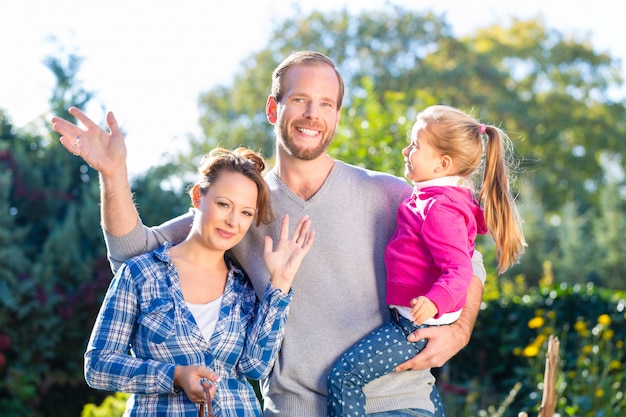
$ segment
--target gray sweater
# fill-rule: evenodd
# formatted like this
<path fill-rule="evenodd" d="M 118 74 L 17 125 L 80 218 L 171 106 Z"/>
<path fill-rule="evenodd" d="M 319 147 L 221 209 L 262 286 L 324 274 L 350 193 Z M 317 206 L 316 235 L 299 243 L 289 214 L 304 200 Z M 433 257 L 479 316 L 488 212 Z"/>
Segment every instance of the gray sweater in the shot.
<path fill-rule="evenodd" d="M 405 180 L 386 174 L 367 170 L 336 161 L 322 188 L 306 202 L 293 193 L 272 170 L 265 177 L 272 194 L 272 206 L 278 220 L 269 225 L 253 226 L 233 252 L 251 278 L 258 292 L 263 290 L 269 278 L 262 256 L 264 235 L 269 235 L 277 242 L 283 214 L 290 214 L 290 232 L 304 214 L 310 216 L 316 234 L 315 243 L 306 257 L 293 283 L 294 298 L 291 305 L 282 348 L 270 377 L 262 382 L 266 416 L 323 417 L 326 413 L 326 377 L 335 361 L 350 347 L 390 318 L 385 301 L 385 277 L 384 254 L 387 243 L 394 232 L 397 207 L 403 199 L 410 195 L 411 188 Z M 405 408 L 416 408 L 434 411 L 430 398 L 434 379 L 429 371 L 408 371 L 386 375 L 365 386 L 368 413 Z M 193 214 L 187 214 L 155 228 L 147 228 L 139 221 L 134 231 L 122 237 L 105 236 L 110 259 L 114 266 L 134 255 L 155 247 L 162 241 L 180 242 L 189 232 Z M 474 260 L 475 274 L 484 280 L 485 274 L 480 256 Z"/>

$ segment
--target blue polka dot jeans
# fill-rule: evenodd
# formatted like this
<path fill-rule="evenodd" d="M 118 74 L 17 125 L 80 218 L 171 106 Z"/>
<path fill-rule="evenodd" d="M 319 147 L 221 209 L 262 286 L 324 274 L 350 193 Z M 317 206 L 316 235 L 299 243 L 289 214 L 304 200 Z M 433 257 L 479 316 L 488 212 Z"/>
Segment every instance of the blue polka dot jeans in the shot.
<path fill-rule="evenodd" d="M 328 377 L 328 417 L 360 417 L 365 416 L 365 395 L 362 388 L 369 382 L 393 371 L 395 367 L 418 354 L 426 345 L 426 339 L 411 343 L 405 338 L 416 329 L 423 326 L 418 326 L 392 310 L 392 321 L 377 329 L 346 352 L 335 365 Z M 434 417 L 445 417 L 438 392 L 435 387 L 431 396 L 435 408 Z M 417 416 L 432 416 L 431 412 L 424 410 L 396 410 L 405 414 L 382 414 L 380 415 Z M 379 414 L 373 413 L 372 417 Z"/>

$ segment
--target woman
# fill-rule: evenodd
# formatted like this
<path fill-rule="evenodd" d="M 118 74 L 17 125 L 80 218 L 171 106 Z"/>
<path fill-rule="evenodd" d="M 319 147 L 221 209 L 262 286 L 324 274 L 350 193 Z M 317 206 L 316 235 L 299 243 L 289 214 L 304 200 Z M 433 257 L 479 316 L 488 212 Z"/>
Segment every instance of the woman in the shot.
<path fill-rule="evenodd" d="M 262 297 L 258 299 L 248 278 L 226 253 L 242 239 L 256 218 L 256 225 L 273 221 L 269 195 L 262 174 L 265 166 L 262 158 L 249 149 L 241 148 L 234 151 L 215 149 L 203 158 L 200 168 L 201 178 L 190 191 L 193 206 L 197 211 L 192 227 L 185 241 L 175 246 L 166 243 L 158 249 L 127 261 L 114 276 L 94 326 L 85 355 L 85 379 L 92 388 L 131 393 L 124 415 L 196 416 L 206 397 L 204 387 L 213 397 L 206 406 L 218 416 L 261 416 L 262 412 L 248 379 L 261 379 L 269 374 L 283 338 L 284 327 L 292 294 L 290 287 L 295 274 L 314 239 L 314 232 L 309 230 L 311 223 L 307 217 L 301 218 L 292 237 L 288 236 L 288 217 L 283 218 L 280 238 L 275 250 L 271 238 L 266 237 L 263 257 L 270 275 L 270 281 Z"/>

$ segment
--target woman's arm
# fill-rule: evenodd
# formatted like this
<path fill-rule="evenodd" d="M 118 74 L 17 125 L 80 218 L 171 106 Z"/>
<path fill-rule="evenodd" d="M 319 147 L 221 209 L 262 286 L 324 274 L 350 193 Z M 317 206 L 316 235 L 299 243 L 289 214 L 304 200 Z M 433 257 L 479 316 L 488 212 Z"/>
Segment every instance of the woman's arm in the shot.
<path fill-rule="evenodd" d="M 143 360 L 128 354 L 128 350 L 134 338 L 140 312 L 136 289 L 131 278 L 129 268 L 123 266 L 112 280 L 91 333 L 85 354 L 85 379 L 90 387 L 102 390 L 138 393 L 166 393 L 174 391 L 174 375 L 175 365 L 149 360 Z"/>
<path fill-rule="evenodd" d="M 248 328 L 245 348 L 238 366 L 241 372 L 249 378 L 258 380 L 267 377 L 275 361 L 284 336 L 284 328 L 287 318 L 287 309 L 292 297 L 291 285 L 301 263 L 313 244 L 315 235 L 315 231 L 309 231 L 311 223 L 307 215 L 301 218 L 292 236 L 289 238 L 289 218 L 286 214 L 283 218 L 279 241 L 274 249 L 272 239 L 266 236 L 263 257 L 271 278 L 251 323 Z"/>
<path fill-rule="evenodd" d="M 256 311 L 248 325 L 244 349 L 237 365 L 240 372 L 248 378 L 258 380 L 266 378 L 269 374 L 275 362 L 283 340 L 289 305 L 292 298 L 293 292 L 285 293 L 268 283 L 265 294 L 256 307 Z"/>

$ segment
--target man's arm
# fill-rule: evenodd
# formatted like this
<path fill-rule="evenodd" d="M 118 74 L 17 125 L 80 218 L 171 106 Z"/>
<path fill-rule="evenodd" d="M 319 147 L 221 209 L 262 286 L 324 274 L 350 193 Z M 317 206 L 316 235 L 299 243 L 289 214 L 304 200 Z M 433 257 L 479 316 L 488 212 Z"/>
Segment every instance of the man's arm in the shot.
<path fill-rule="evenodd" d="M 108 177 L 100 173 L 101 224 L 104 231 L 114 236 L 124 236 L 131 232 L 136 226 L 139 220 L 139 215 L 132 199 L 132 194 L 126 170 L 126 165 L 124 162 L 123 169 L 113 175 Z"/>
<path fill-rule="evenodd" d="M 192 215 L 181 216 L 181 222 L 167 222 L 168 227 L 151 229 L 143 225 L 141 221 L 133 201 L 128 175 L 126 161 L 127 152 L 124 137 L 113 114 L 109 112 L 107 116 L 108 133 L 97 125 L 80 110 L 74 107 L 67 111 L 84 125 L 84 129 L 62 118 L 52 117 L 52 128 L 62 135 L 60 141 L 66 149 L 75 155 L 80 156 L 92 167 L 99 172 L 101 194 L 101 222 L 107 248 L 107 253 L 114 272 L 120 264 L 131 257 L 155 248 L 166 239 L 176 243 L 184 239 L 191 223 Z"/>
<path fill-rule="evenodd" d="M 53 129 L 62 135 L 60 139 L 63 146 L 74 155 L 82 157 L 90 166 L 99 172 L 101 193 L 101 219 L 103 229 L 114 235 L 119 236 L 127 234 L 136 226 L 138 215 L 133 202 L 128 176 L 126 161 L 127 152 L 123 134 L 112 112 L 107 113 L 106 119 L 109 132 L 101 128 L 76 107 L 72 107 L 67 111 L 83 124 L 83 128 L 59 117 L 53 117 L 51 121 Z"/>
<path fill-rule="evenodd" d="M 474 251 L 472 258 L 473 271 L 474 275 L 469 286 L 465 305 L 458 320 L 449 325 L 428 327 L 416 330 L 406 339 L 413 342 L 423 339 L 429 340 L 425 348 L 413 358 L 399 365 L 395 370 L 399 371 L 412 369 L 423 370 L 442 366 L 468 344 L 480 309 L 486 275 L 482 254 L 478 251 Z"/>

